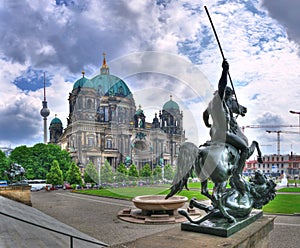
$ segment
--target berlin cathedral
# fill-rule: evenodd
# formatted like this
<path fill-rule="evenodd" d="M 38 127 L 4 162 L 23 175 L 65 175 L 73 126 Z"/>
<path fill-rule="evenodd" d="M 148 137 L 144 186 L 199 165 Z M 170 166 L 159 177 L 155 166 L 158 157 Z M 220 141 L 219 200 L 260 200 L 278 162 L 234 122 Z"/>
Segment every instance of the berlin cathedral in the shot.
<path fill-rule="evenodd" d="M 69 94 L 69 114 L 67 120 L 67 126 L 64 130 L 60 119 L 56 117 L 51 121 L 49 129 L 50 133 L 50 143 L 54 143 L 69 151 L 73 160 L 82 168 L 90 162 L 98 166 L 103 165 L 106 159 L 115 170 L 120 163 L 127 165 L 135 164 L 139 170 L 147 163 L 153 168 L 159 165 L 175 164 L 180 144 L 186 140 L 183 128 L 183 114 L 177 103 L 170 98 L 155 115 L 152 122 L 146 122 L 146 116 L 140 105 L 137 109 L 135 102 L 134 96 L 125 82 L 121 79 L 111 74 L 104 55 L 103 61 L 99 74 L 90 79 L 86 78 L 84 72 L 82 72 L 82 77 L 75 82 L 72 90 Z"/>

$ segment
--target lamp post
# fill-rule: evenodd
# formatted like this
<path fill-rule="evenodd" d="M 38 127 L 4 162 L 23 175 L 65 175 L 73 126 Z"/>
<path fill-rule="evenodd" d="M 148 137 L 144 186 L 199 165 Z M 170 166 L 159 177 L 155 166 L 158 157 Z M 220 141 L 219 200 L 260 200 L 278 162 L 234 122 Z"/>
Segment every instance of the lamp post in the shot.
<path fill-rule="evenodd" d="M 299 118 L 299 135 L 300 133 L 300 112 L 298 111 L 294 111 L 290 110 L 289 112 L 292 114 L 298 114 Z"/>
<path fill-rule="evenodd" d="M 300 111 L 296 111 L 290 110 L 289 112 L 292 114 L 298 114 L 299 120 L 299 135 L 300 133 Z M 292 169 L 292 175 L 294 175 L 294 167 L 293 165 L 291 171 Z"/>
<path fill-rule="evenodd" d="M 102 186 L 101 185 L 101 158 L 99 157 L 97 158 L 98 170 L 98 187 Z"/>

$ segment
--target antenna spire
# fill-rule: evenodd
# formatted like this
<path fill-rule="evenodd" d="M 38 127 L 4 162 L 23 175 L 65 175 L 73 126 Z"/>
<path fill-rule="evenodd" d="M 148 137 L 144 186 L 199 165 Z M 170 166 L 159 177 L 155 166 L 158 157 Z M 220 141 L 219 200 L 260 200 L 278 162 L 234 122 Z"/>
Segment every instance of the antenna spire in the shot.
<path fill-rule="evenodd" d="M 46 85 L 45 72 L 44 73 L 44 101 L 46 101 Z"/>

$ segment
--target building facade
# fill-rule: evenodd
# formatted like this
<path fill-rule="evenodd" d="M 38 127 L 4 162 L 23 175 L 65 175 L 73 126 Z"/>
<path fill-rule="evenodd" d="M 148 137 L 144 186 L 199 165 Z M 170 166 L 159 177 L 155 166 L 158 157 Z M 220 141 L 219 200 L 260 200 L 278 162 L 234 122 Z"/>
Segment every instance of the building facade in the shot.
<path fill-rule="evenodd" d="M 264 163 L 260 164 L 255 160 L 247 161 L 245 167 L 244 172 L 246 175 L 251 174 L 253 174 L 255 170 L 260 170 L 265 174 L 269 176 L 276 177 L 277 177 L 283 174 L 286 174 L 286 176 L 292 178 L 292 179 L 297 178 L 299 178 L 300 160 L 300 155 L 296 155 L 292 153 L 291 154 L 281 155 L 274 154 L 272 155 L 267 155 L 263 156 L 263 162 Z"/>
<path fill-rule="evenodd" d="M 121 163 L 128 165 L 135 164 L 139 170 L 147 163 L 153 168 L 158 165 L 162 165 L 168 163 L 173 165 L 176 160 L 180 143 L 185 142 L 185 133 L 183 129 L 183 115 L 177 103 L 170 98 L 163 106 L 158 115 L 156 113 L 152 122 L 146 122 L 146 116 L 140 105 L 137 109 L 135 102 L 134 97 L 126 83 L 121 79 L 116 76 L 111 75 L 104 55 L 103 62 L 100 69 L 100 73 L 91 79 L 86 78 L 83 71 L 82 77 L 74 83 L 72 91 L 69 95 L 69 115 L 67 119 L 67 127 L 63 130 L 61 121 L 56 117 L 52 120 L 49 128 L 50 134 L 50 143 L 57 143 L 64 149 L 69 151 L 73 159 L 79 166 L 83 168 L 90 162 L 98 166 L 103 165 L 106 159 L 114 169 Z"/>

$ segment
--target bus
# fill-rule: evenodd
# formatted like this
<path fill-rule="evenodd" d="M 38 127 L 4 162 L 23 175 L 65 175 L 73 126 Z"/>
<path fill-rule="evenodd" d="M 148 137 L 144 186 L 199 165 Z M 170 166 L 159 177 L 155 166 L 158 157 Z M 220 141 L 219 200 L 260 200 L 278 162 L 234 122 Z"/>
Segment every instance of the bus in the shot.
<path fill-rule="evenodd" d="M 4 187 L 9 185 L 8 184 L 6 180 L 0 180 L 0 187 Z"/>
<path fill-rule="evenodd" d="M 38 191 L 44 189 L 45 189 L 46 185 L 46 180 L 44 179 L 33 179 L 31 180 L 27 180 L 27 182 L 31 187 L 31 191 Z"/>

